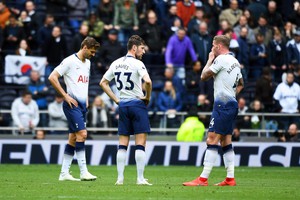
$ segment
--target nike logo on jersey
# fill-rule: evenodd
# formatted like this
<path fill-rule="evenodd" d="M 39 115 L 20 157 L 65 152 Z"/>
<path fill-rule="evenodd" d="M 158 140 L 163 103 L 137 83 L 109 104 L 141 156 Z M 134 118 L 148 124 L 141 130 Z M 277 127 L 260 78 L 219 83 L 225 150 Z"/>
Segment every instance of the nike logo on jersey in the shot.
<path fill-rule="evenodd" d="M 90 77 L 81 75 L 78 77 L 78 81 L 76 82 L 88 83 L 89 82 L 89 78 Z"/>

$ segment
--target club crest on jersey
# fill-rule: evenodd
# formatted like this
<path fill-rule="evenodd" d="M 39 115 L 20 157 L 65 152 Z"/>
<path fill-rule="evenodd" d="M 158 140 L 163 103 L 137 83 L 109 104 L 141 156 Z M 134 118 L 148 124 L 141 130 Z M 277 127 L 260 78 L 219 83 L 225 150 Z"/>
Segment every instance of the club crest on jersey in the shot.
<path fill-rule="evenodd" d="M 78 81 L 76 82 L 88 83 L 89 82 L 89 78 L 90 77 L 81 75 L 78 77 Z"/>

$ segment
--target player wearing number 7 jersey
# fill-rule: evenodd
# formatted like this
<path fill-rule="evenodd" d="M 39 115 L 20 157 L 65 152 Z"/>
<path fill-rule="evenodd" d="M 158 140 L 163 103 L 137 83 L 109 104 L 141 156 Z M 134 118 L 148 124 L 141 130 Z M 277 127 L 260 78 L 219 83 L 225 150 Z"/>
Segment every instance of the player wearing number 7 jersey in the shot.
<path fill-rule="evenodd" d="M 129 143 L 130 135 L 135 135 L 135 159 L 137 167 L 137 185 L 152 185 L 144 177 L 144 169 L 146 160 L 145 147 L 147 134 L 150 133 L 150 126 L 147 109 L 146 107 L 150 100 L 152 87 L 152 83 L 145 66 L 140 60 L 145 52 L 145 42 L 138 35 L 134 35 L 129 38 L 127 45 L 127 55 L 116 60 L 112 63 L 100 82 L 100 85 L 104 91 L 113 101 L 119 105 L 119 121 L 118 126 L 119 142 L 119 146 L 117 154 L 117 166 L 118 176 L 116 185 L 122 185 L 124 181 L 124 172 L 126 161 L 127 148 Z M 113 93 L 108 83 L 113 79 L 116 81 L 117 88 L 120 92 L 119 98 Z M 146 85 L 146 94 L 144 95 L 142 91 L 142 79 Z"/>
<path fill-rule="evenodd" d="M 230 39 L 223 35 L 214 37 L 212 49 L 209 54 L 209 58 L 206 65 L 203 70 L 201 76 L 201 81 L 206 81 L 213 77 L 214 77 L 214 105 L 208 132 L 207 142 L 207 148 L 205 154 L 203 171 L 199 177 L 192 181 L 183 183 L 184 186 L 208 186 L 208 178 L 215 162 L 218 156 L 219 143 L 220 143 L 223 151 L 223 158 L 226 170 L 227 170 L 227 176 L 225 180 L 215 185 L 220 186 L 235 186 L 236 184 L 234 176 L 234 159 L 235 155 L 232 146 L 232 142 L 231 140 L 234 122 L 238 112 L 238 106 L 236 96 L 243 88 L 243 81 L 241 73 L 240 65 L 236 59 L 230 54 L 229 49 Z"/>

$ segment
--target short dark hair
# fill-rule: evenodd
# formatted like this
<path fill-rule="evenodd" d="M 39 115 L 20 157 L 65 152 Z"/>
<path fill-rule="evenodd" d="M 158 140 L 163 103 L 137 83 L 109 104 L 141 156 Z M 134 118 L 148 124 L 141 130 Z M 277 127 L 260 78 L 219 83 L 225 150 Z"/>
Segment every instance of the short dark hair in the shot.
<path fill-rule="evenodd" d="M 32 93 L 28 90 L 24 90 L 21 92 L 21 96 L 24 97 L 28 95 L 31 95 L 32 97 Z"/>
<path fill-rule="evenodd" d="M 142 45 L 146 45 L 145 41 L 139 36 L 137 35 L 132 35 L 129 39 L 127 45 L 127 50 L 131 50 L 133 46 L 134 45 L 138 46 Z"/>
<path fill-rule="evenodd" d="M 226 37 L 228 36 L 222 35 L 219 35 L 215 36 L 213 40 L 217 42 L 215 43 L 220 43 L 225 47 L 228 49 L 229 49 L 230 42 L 230 38 Z"/>
<path fill-rule="evenodd" d="M 85 46 L 89 49 L 93 48 L 96 49 L 100 47 L 100 43 L 96 41 L 93 37 L 88 36 L 82 41 L 81 45 L 81 49 Z"/>

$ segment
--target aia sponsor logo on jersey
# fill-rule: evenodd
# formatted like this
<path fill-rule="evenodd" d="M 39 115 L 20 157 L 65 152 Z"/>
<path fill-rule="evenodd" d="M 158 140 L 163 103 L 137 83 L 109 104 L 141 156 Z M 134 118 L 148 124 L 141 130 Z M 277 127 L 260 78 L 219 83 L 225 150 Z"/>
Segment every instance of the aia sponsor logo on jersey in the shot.
<path fill-rule="evenodd" d="M 81 75 L 78 77 L 78 81 L 76 82 L 88 83 L 89 82 L 89 78 L 90 77 Z"/>

